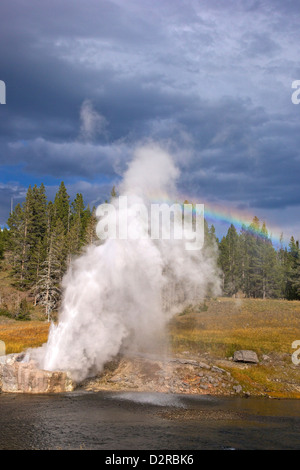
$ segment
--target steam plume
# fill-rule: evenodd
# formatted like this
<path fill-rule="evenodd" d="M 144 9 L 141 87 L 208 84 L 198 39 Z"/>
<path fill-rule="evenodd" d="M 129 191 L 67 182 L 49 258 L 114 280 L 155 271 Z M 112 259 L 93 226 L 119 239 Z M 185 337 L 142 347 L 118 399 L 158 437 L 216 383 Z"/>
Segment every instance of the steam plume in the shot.
<path fill-rule="evenodd" d="M 74 261 L 63 280 L 64 295 L 58 325 L 52 325 L 48 341 L 43 350 L 42 368 L 49 370 L 69 370 L 76 380 L 81 380 L 102 370 L 104 364 L 121 350 L 129 346 L 136 350 L 147 345 L 151 347 L 157 334 L 162 331 L 170 317 L 181 309 L 184 303 L 189 303 L 205 296 L 208 286 L 214 286 L 214 295 L 218 294 L 218 281 L 216 277 L 215 261 L 205 250 L 189 251 L 185 249 L 184 240 L 153 240 L 149 237 L 135 240 L 129 239 L 109 239 L 97 246 L 89 246 L 84 254 Z M 121 194 L 128 197 L 129 215 L 131 227 L 141 229 L 142 220 L 133 209 L 134 205 L 141 202 L 148 207 L 153 198 L 175 198 L 175 183 L 180 174 L 169 154 L 157 146 L 149 145 L 137 149 L 120 187 Z M 114 202 L 117 214 L 121 216 L 117 198 Z"/>
<path fill-rule="evenodd" d="M 108 123 L 105 117 L 100 114 L 95 110 L 91 101 L 86 99 L 82 104 L 80 111 L 80 118 L 81 122 L 80 131 L 80 138 L 87 141 L 92 139 L 98 134 L 106 135 L 106 128 Z"/>

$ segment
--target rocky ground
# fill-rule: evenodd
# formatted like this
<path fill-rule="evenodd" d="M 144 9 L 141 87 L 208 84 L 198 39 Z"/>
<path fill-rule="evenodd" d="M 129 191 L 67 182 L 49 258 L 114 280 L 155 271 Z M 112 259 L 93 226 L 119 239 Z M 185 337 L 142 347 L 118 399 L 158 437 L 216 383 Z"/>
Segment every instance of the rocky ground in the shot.
<path fill-rule="evenodd" d="M 0 391 L 10 393 L 27 393 L 31 394 L 52 393 L 58 393 L 72 391 L 76 386 L 67 372 L 56 371 L 52 372 L 39 369 L 34 361 L 28 353 L 21 353 L 19 354 L 11 354 L 0 357 Z"/>
<path fill-rule="evenodd" d="M 160 357 L 150 356 L 119 357 L 106 366 L 102 374 L 79 385 L 91 390 L 145 390 L 187 393 L 226 395 L 236 394 L 256 396 L 270 396 L 274 398 L 300 398 L 300 365 L 292 363 L 292 354 L 295 353 L 294 341 L 300 338 L 300 302 L 269 299 L 247 299 L 219 298 L 208 300 L 175 316 L 168 325 L 167 337 L 163 338 L 161 350 L 153 344 L 153 351 L 163 351 Z M 0 339 L 5 343 L 6 353 L 16 353 L 41 346 L 47 341 L 49 324 L 43 321 L 20 322 L 0 315 Z M 31 390 L 34 373 L 30 366 L 22 363 L 13 365 L 13 376 L 23 377 L 23 372 L 28 378 Z M 257 356 L 258 362 L 234 362 L 234 354 L 236 350 L 250 350 Z M 44 386 L 47 390 L 49 377 L 42 373 Z M 1 289 L 1 299 L 6 298 Z M 7 280 L 0 280 L 2 287 Z"/>
<path fill-rule="evenodd" d="M 118 358 L 108 364 L 101 375 L 85 380 L 79 387 L 89 391 L 112 390 L 128 390 L 148 392 L 202 394 L 221 395 L 226 396 L 240 394 L 248 394 L 234 377 L 228 369 L 229 367 L 242 368 L 255 367 L 255 364 L 235 363 L 228 361 L 222 361 L 226 369 L 217 365 L 208 357 L 194 359 L 182 357 L 170 358 L 160 358 L 152 356 L 141 355 L 139 356 Z"/>
<path fill-rule="evenodd" d="M 177 393 L 198 394 L 227 395 L 243 393 L 242 386 L 232 376 L 230 372 L 208 361 L 181 357 L 173 358 L 160 358 L 152 356 L 140 355 L 129 357 L 119 357 L 107 364 L 102 374 L 96 377 L 90 378 L 79 384 L 73 383 L 65 372 L 52 372 L 40 370 L 27 354 L 21 353 L 0 357 L 0 388 L 3 392 L 22 393 L 60 393 L 79 388 L 90 391 L 111 390 L 128 390 L 146 392 Z M 249 367 L 245 365 L 236 365 L 236 367 Z"/>
<path fill-rule="evenodd" d="M 128 357 L 120 357 L 107 364 L 102 374 L 96 377 L 85 380 L 79 387 L 89 391 L 112 390 L 127 390 L 149 392 L 204 394 L 228 396 L 232 395 L 249 396 L 264 396 L 272 398 L 300 398 L 300 373 L 299 368 L 291 363 L 290 358 L 282 357 L 284 355 L 264 356 L 252 362 L 244 362 L 242 357 L 226 359 L 216 359 L 207 354 L 192 357 L 187 353 L 176 357 L 159 357 L 143 355 Z"/>
<path fill-rule="evenodd" d="M 119 356 L 106 365 L 102 373 L 95 377 L 87 379 L 79 384 L 72 381 L 68 373 L 43 371 L 38 368 L 28 353 L 14 354 L 0 357 L 0 388 L 3 392 L 38 393 L 59 393 L 71 391 L 77 388 L 89 391 L 129 391 L 228 396 L 235 395 L 246 396 L 266 396 L 272 398 L 300 398 L 300 374 L 299 367 L 291 364 L 290 357 L 286 358 L 280 355 L 258 357 L 254 351 L 241 350 L 236 352 L 231 359 L 215 359 L 207 353 L 201 355 L 193 356 L 187 351 L 174 357 L 139 354 L 128 356 Z"/>

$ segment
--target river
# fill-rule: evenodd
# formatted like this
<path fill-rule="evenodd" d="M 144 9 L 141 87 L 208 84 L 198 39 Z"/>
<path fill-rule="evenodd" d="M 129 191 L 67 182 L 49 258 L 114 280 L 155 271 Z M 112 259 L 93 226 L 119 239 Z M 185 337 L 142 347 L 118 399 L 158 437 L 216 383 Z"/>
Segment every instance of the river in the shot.
<path fill-rule="evenodd" d="M 292 400 L 275 400 L 260 398 L 222 398 L 218 397 L 128 392 L 96 392 L 73 392 L 60 395 L 40 395 L 0 394 L 0 449 L 62 449 L 153 450 L 238 449 L 300 449 L 300 401 Z"/>

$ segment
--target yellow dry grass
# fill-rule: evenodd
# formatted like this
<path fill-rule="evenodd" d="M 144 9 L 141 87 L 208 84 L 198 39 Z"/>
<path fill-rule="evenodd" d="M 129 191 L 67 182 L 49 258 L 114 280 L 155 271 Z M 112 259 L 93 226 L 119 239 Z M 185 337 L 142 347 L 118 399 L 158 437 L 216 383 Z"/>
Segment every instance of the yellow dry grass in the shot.
<path fill-rule="evenodd" d="M 178 316 L 171 321 L 169 329 L 170 341 L 174 353 L 188 351 L 192 354 L 200 354 L 207 353 L 217 361 L 232 356 L 235 350 L 244 349 L 255 350 L 261 359 L 263 354 L 272 355 L 272 362 L 268 365 L 261 364 L 243 369 L 234 367 L 228 368 L 233 377 L 242 385 L 244 390 L 256 395 L 267 395 L 275 397 L 300 398 L 300 365 L 297 367 L 293 366 L 291 359 L 293 341 L 300 340 L 300 302 L 280 300 L 236 299 L 221 298 L 216 300 L 206 301 L 205 307 L 188 309 L 186 314 Z"/>
<path fill-rule="evenodd" d="M 4 341 L 6 346 L 6 354 L 15 353 L 21 352 L 28 348 L 34 347 L 38 347 L 47 341 L 49 328 L 49 323 L 34 321 L 29 322 L 12 322 L 5 324 L 0 324 L 0 340 Z"/>
<path fill-rule="evenodd" d="M 254 349 L 261 359 L 261 354 L 280 355 L 287 355 L 279 367 L 274 361 L 271 365 L 260 364 L 246 369 L 229 368 L 232 375 L 245 389 L 256 395 L 266 394 L 276 397 L 300 398 L 300 366 L 292 368 L 290 355 L 294 351 L 291 347 L 293 341 L 300 339 L 300 302 L 290 302 L 282 300 L 263 300 L 245 299 L 239 300 L 222 298 L 216 300 L 206 301 L 205 307 L 199 306 L 189 310 L 186 314 L 175 317 L 169 324 L 169 331 L 170 343 L 175 354 L 179 352 L 189 351 L 190 355 L 207 353 L 214 358 L 216 363 L 220 360 L 230 356 L 238 349 Z M 48 340 L 49 323 L 39 321 L 21 322 L 3 319 L 0 323 L 0 339 L 6 343 L 6 353 L 20 352 L 28 348 L 40 346 Z"/>
<path fill-rule="evenodd" d="M 186 315 L 178 316 L 170 322 L 170 333 L 171 343 L 175 352 L 179 352 L 187 349 L 192 352 L 208 352 L 216 357 L 227 357 L 232 355 L 236 349 L 253 349 L 259 354 L 267 354 L 272 352 L 283 353 L 292 353 L 291 345 L 294 340 L 300 339 L 300 302 L 292 302 L 281 300 L 231 299 L 223 298 L 206 302 L 207 310 L 193 309 Z"/>

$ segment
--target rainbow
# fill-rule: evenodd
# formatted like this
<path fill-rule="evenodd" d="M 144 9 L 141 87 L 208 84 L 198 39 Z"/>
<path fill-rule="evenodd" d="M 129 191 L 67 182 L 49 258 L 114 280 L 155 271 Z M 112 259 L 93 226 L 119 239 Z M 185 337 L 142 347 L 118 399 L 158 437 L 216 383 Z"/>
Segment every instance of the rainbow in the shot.
<path fill-rule="evenodd" d="M 183 201 L 187 201 L 191 203 L 197 199 L 197 203 L 204 204 L 204 217 L 209 225 L 217 225 L 216 230 L 223 232 L 222 235 L 227 233 L 228 228 L 232 223 L 238 232 L 244 227 L 248 227 L 252 222 L 256 214 L 252 213 L 248 210 L 240 210 L 233 207 L 224 207 L 224 205 L 213 203 L 197 198 L 186 197 L 181 195 L 180 200 Z M 284 236 L 282 228 L 274 224 L 267 221 L 267 220 L 259 218 L 261 226 L 265 221 L 269 238 L 277 249 L 282 245 L 287 247 L 290 237 Z M 158 199 L 157 197 L 151 202 L 160 203 L 166 203 L 171 205 L 175 202 L 163 196 Z M 255 234 L 262 237 L 266 236 L 259 231 Z M 179 202 L 177 196 L 177 202 Z"/>
<path fill-rule="evenodd" d="M 204 213 L 206 219 L 209 224 L 213 224 L 217 223 L 225 226 L 233 224 L 238 232 L 244 227 L 248 227 L 252 222 L 255 215 L 254 213 L 239 210 L 232 208 L 225 209 L 221 206 L 208 203 L 204 203 Z M 261 224 L 265 221 L 269 237 L 276 246 L 281 246 L 281 238 L 283 246 L 287 244 L 289 240 L 285 238 L 283 232 L 281 228 L 273 224 L 268 223 L 268 221 L 260 219 Z M 258 235 L 265 236 L 260 232 L 258 232 Z"/>

